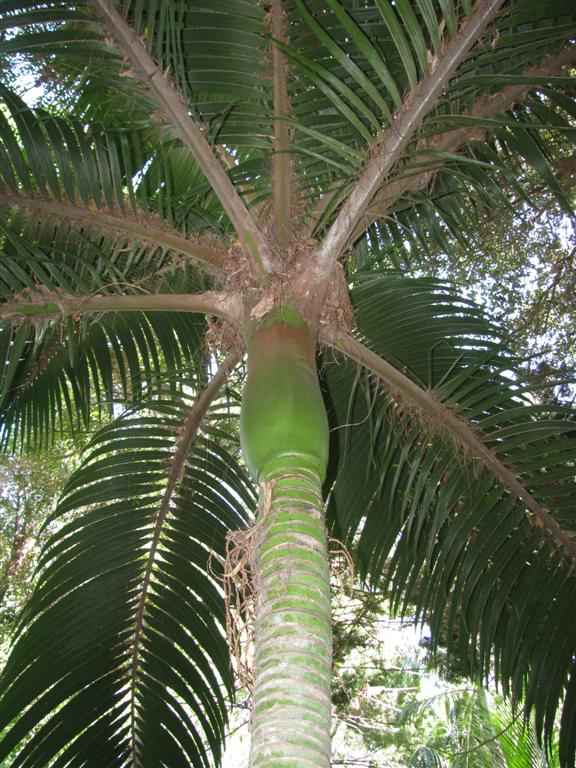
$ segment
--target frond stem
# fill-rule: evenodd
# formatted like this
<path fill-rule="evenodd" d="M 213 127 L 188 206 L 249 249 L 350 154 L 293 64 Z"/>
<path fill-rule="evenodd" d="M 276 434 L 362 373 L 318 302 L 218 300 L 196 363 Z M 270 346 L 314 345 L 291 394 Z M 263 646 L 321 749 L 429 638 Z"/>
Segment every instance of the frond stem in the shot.
<path fill-rule="evenodd" d="M 455 153 L 471 141 L 481 141 L 491 129 L 480 125 L 473 125 L 450 130 L 431 139 L 419 141 L 414 154 L 410 161 L 403 167 L 402 176 L 384 184 L 375 195 L 351 236 L 351 241 L 355 240 L 375 221 L 385 216 L 390 207 L 407 192 L 420 190 L 426 187 L 436 173 L 446 162 L 440 161 L 430 164 L 429 152 Z M 504 112 L 528 96 L 534 89 L 533 85 L 524 83 L 507 86 L 500 91 L 478 100 L 473 109 L 464 115 L 470 117 L 490 119 Z M 576 44 L 572 44 L 557 54 L 550 57 L 539 66 L 530 68 L 521 77 L 533 77 L 537 78 L 555 75 L 576 62 Z M 430 166 L 424 171 L 423 165 L 426 161 Z"/>
<path fill-rule="evenodd" d="M 170 510 L 170 502 L 183 475 L 185 462 L 190 450 L 195 442 L 199 427 L 210 406 L 224 384 L 229 374 L 241 359 L 240 355 L 233 353 L 228 355 L 215 374 L 189 411 L 184 422 L 169 468 L 167 482 L 162 499 L 157 511 L 153 535 L 149 550 L 136 612 L 131 661 L 130 689 L 131 693 L 130 720 L 132 753 L 133 757 L 137 754 L 137 734 L 135 701 L 139 667 L 140 647 L 145 621 L 146 604 L 163 527 Z"/>
<path fill-rule="evenodd" d="M 15 195 L 7 192 L 0 194 L 0 206 L 8 205 L 40 213 L 48 217 L 52 216 L 80 222 L 84 226 L 98 229 L 102 232 L 110 231 L 153 243 L 163 248 L 173 250 L 191 257 L 204 270 L 214 275 L 222 275 L 223 252 L 214 243 L 202 242 L 202 239 L 187 239 L 175 230 L 166 226 L 152 223 L 148 220 L 142 221 L 127 215 L 114 214 L 103 210 L 96 210 L 67 202 Z"/>
<path fill-rule="evenodd" d="M 293 189 L 292 160 L 290 149 L 290 128 L 283 118 L 291 113 L 287 87 L 287 74 L 285 57 L 279 48 L 272 42 L 272 58 L 274 93 L 273 202 L 275 233 L 278 244 L 282 249 L 288 246 L 290 239 L 290 225 L 292 213 L 292 193 Z M 277 40 L 286 44 L 286 28 L 283 4 L 282 0 L 272 0 L 271 16 L 272 36 Z"/>
<path fill-rule="evenodd" d="M 256 273 L 273 272 L 273 260 L 269 246 L 219 160 L 217 152 L 212 147 L 200 122 L 192 118 L 181 95 L 167 76 L 154 61 L 134 31 L 109 0 L 90 0 L 91 4 L 109 28 L 116 42 L 136 73 L 152 94 L 164 115 L 176 130 L 182 141 L 198 164 L 232 222 Z"/>
<path fill-rule="evenodd" d="M 150 312 L 159 311 L 198 312 L 216 316 L 237 324 L 240 310 L 240 298 L 234 294 L 227 292 L 210 291 L 196 294 L 174 294 L 104 295 L 80 296 L 69 294 L 63 291 L 33 290 L 27 289 L 10 302 L 0 305 L 0 318 L 19 318 L 38 319 L 50 317 L 74 316 L 90 313 L 136 311 Z"/>
<path fill-rule="evenodd" d="M 306 274 L 302 286 L 308 285 L 306 292 L 311 301 L 317 292 L 322 290 L 328 280 L 334 265 L 364 212 L 383 180 L 399 159 L 427 115 L 433 108 L 438 98 L 459 66 L 466 58 L 470 50 L 479 39 L 487 25 L 494 19 L 504 0 L 477 0 L 473 14 L 465 20 L 458 32 L 446 46 L 436 65 L 424 79 L 409 93 L 396 113 L 392 124 L 378 135 L 370 149 L 369 158 L 354 187 L 347 197 L 336 218 L 316 250 L 312 274 Z"/>

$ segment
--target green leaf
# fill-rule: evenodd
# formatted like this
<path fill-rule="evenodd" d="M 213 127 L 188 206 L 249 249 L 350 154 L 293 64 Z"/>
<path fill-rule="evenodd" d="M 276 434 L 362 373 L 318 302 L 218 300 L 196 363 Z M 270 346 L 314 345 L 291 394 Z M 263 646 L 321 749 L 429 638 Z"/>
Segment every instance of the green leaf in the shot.
<path fill-rule="evenodd" d="M 395 13 L 395 7 L 387 0 L 377 0 L 377 5 L 390 32 L 393 41 L 398 51 L 405 69 L 409 84 L 411 88 L 415 88 L 418 81 L 415 63 L 412 54 L 408 40 L 403 30 Z"/>
<path fill-rule="evenodd" d="M 468 427 L 518 478 L 539 504 L 543 514 L 533 514 L 500 475 L 452 435 L 448 423 L 420 413 L 399 391 L 388 391 L 369 376 L 359 376 L 353 364 L 325 357 L 323 367 L 332 438 L 329 480 L 329 521 L 335 536 L 350 542 L 357 536 L 361 573 L 389 589 L 397 606 L 413 605 L 420 620 L 429 622 L 436 643 L 444 643 L 471 675 L 489 676 L 495 658 L 497 678 L 507 693 L 534 709 L 537 736 L 553 733 L 555 718 L 565 698 L 571 702 L 576 641 L 570 622 L 576 586 L 572 551 L 555 532 L 554 520 L 568 533 L 576 530 L 572 410 L 557 404 L 534 404 L 534 386 L 524 380 L 521 369 L 502 347 L 495 327 L 485 321 L 473 305 L 459 302 L 441 282 L 372 276 L 353 289 L 358 332 L 370 347 L 473 426 Z"/>
<path fill-rule="evenodd" d="M 147 403 L 140 412 L 128 412 L 96 435 L 79 470 L 72 477 L 52 518 L 60 526 L 47 544 L 39 583 L 23 618 L 18 639 L 2 678 L 2 727 L 5 731 L 0 750 L 2 760 L 23 740 L 27 741 L 13 765 L 29 765 L 64 764 L 88 753 L 99 760 L 151 761 L 164 749 L 170 750 L 172 764 L 207 764 L 219 759 L 227 713 L 223 690 L 232 697 L 233 685 L 226 643 L 225 616 L 217 559 L 210 564 L 211 556 L 224 557 L 226 531 L 247 525 L 247 507 L 255 504 L 254 491 L 234 455 L 210 438 L 210 427 L 190 441 L 182 475 L 174 487 L 164 484 L 180 435 L 178 428 L 190 405 L 174 399 Z M 18 665 L 28 654 L 33 663 L 22 673 Z"/>

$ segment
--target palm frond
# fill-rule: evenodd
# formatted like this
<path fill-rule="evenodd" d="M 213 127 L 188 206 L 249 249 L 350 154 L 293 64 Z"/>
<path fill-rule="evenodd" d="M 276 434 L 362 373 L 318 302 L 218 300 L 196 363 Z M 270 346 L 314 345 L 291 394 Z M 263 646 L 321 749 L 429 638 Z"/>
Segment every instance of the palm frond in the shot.
<path fill-rule="evenodd" d="M 263 7 L 241 0 L 230 0 L 215 7 L 210 4 L 192 4 L 172 1 L 160 5 L 154 2 L 129 2 L 124 5 L 124 15 L 138 35 L 142 35 L 150 54 L 173 79 L 193 110 L 211 130 L 211 140 L 227 146 L 234 145 L 257 148 L 269 148 L 272 131 L 270 119 L 272 108 L 272 85 L 266 73 L 267 37 L 269 33 L 267 14 Z"/>
<path fill-rule="evenodd" d="M 172 223 L 176 219 L 174 194 L 167 204 L 165 193 L 153 200 L 153 191 L 162 188 L 160 178 L 133 183 L 141 162 L 137 139 L 129 148 L 126 135 L 86 134 L 84 125 L 33 110 L 7 88 L 1 90 L 10 112 L 10 119 L 1 118 L 0 129 L 7 153 L 0 173 L 5 189 L 5 218 L 0 225 L 2 244 L 0 252 L 0 290 L 3 302 L 17 302 L 25 296 L 37 301 L 44 295 L 94 296 L 120 293 L 195 292 L 205 287 L 194 258 L 214 267 L 221 252 L 216 241 L 196 243 L 157 220 L 151 212 L 160 209 Z M 4 317 L 0 333 L 4 365 L 1 388 L 2 443 L 42 445 L 57 427 L 86 428 L 93 406 L 112 408 L 115 402 L 141 399 L 161 384 L 162 378 L 196 366 L 195 360 L 203 357 L 204 324 L 201 318 L 174 313 L 145 315 L 134 313 L 125 315 L 52 317 L 33 323 Z"/>
<path fill-rule="evenodd" d="M 265 273 L 273 271 L 273 260 L 269 244 L 254 221 L 253 217 L 230 178 L 216 148 L 207 133 L 204 124 L 190 114 L 189 107 L 183 94 L 176 89 L 172 81 L 150 55 L 143 41 L 136 37 L 132 28 L 125 17 L 112 5 L 104 0 L 91 0 L 91 4 L 103 21 L 117 45 L 133 68 L 133 72 L 158 105 L 160 113 L 200 167 L 203 173 L 230 219 L 240 240 L 244 246 L 246 255 L 254 270 Z"/>
<path fill-rule="evenodd" d="M 554 117 L 543 121 L 538 115 L 554 101 L 553 93 L 562 101 L 563 92 L 571 92 L 572 84 L 568 77 L 562 77 L 562 61 L 567 65 L 575 58 L 570 33 L 560 44 L 554 34 L 562 34 L 551 20 L 549 27 L 542 23 L 542 10 L 534 11 L 535 20 L 529 21 L 531 11 L 527 7 L 524 13 L 512 17 L 512 24 L 522 16 L 527 25 L 521 29 L 534 28 L 533 38 L 539 42 L 532 51 L 525 50 L 517 59 L 514 48 L 514 70 L 509 72 L 510 56 L 499 49 L 501 30 L 505 26 L 511 36 L 504 38 L 505 46 L 511 45 L 520 29 L 508 28 L 509 18 L 504 14 L 494 22 L 493 45 L 478 45 L 462 64 L 451 82 L 449 99 L 442 97 L 426 117 L 414 138 L 405 148 L 402 161 L 394 165 L 386 130 L 382 131 L 371 144 L 370 154 L 377 156 L 379 147 L 386 146 L 386 161 L 379 164 L 379 188 L 352 234 L 352 239 L 359 237 L 370 223 L 380 219 L 385 238 L 389 238 L 387 229 L 396 226 L 396 210 L 407 211 L 411 221 L 405 222 L 400 214 L 398 224 L 407 226 L 405 240 L 413 237 L 409 224 L 435 238 L 439 228 L 431 217 L 422 216 L 423 208 L 410 192 L 429 187 L 440 172 L 444 186 L 426 194 L 426 200 L 432 200 L 434 216 L 447 219 L 449 226 L 460 223 L 435 204 L 437 200 L 445 201 L 447 192 L 461 194 L 463 186 L 469 185 L 466 197 L 472 201 L 478 194 L 493 206 L 499 204 L 493 195 L 486 196 L 471 158 L 488 133 L 496 131 L 498 152 L 495 166 L 485 165 L 484 174 L 490 191 L 497 191 L 501 197 L 510 198 L 510 191 L 504 188 L 511 181 L 510 164 L 518 171 L 518 156 L 534 167 L 552 187 L 563 206 L 569 208 L 567 196 L 551 169 L 545 140 L 539 135 L 543 128 L 569 136 L 571 131 L 569 120 L 556 105 L 552 110 Z M 333 169 L 323 191 L 323 201 L 314 216 L 321 232 L 335 218 L 334 196 L 340 201 L 350 183 L 349 179 L 337 179 L 337 170 Z M 534 96 L 524 110 L 520 108 L 509 114 L 501 114 L 530 94 Z M 451 155 L 436 154 L 435 148 L 446 145 Z M 574 16 L 565 16 L 564 21 L 574 29 Z M 349 146 L 359 147 L 351 137 L 345 141 Z M 396 126 L 396 138 L 407 133 Z M 411 104 L 416 95 L 415 90 L 406 102 Z M 504 178 L 497 171 L 505 165 Z M 324 245 L 327 251 L 332 248 L 332 241 Z M 460 150 L 472 141 L 471 149 Z M 512 152 L 507 149 L 508 141 L 514 147 Z M 365 194 L 368 185 L 361 183 Z M 332 134 L 323 129 L 324 136 Z"/>
<path fill-rule="evenodd" d="M 385 254 L 390 254 L 412 268 L 436 248 L 449 253 L 453 240 L 466 247 L 475 243 L 483 217 L 490 216 L 496 205 L 519 212 L 535 210 L 530 190 L 543 184 L 552 192 L 561 207 L 570 214 L 571 205 L 566 192 L 556 179 L 550 141 L 543 136 L 544 123 L 537 116 L 538 109 L 550 110 L 546 96 L 525 101 L 523 110 L 518 106 L 511 115 L 493 126 L 493 140 L 473 143 L 457 153 L 438 152 L 432 148 L 414 164 L 404 178 L 388 188 L 389 196 L 378 212 L 386 217 L 373 238 Z M 569 117 L 559 110 L 552 112 L 567 149 L 574 137 Z M 418 189 L 414 183 L 418 177 L 418 186 L 428 179 L 428 186 Z"/>
<path fill-rule="evenodd" d="M 394 277 L 368 280 L 352 292 L 357 307 L 358 331 L 372 348 L 444 405 L 445 416 L 422 412 L 418 405 L 384 382 L 358 374 L 352 362 L 325 362 L 327 391 L 333 417 L 335 467 L 328 511 L 336 532 L 351 541 L 357 536 L 363 574 L 382 580 L 393 593 L 397 605 L 414 603 L 420 618 L 430 623 L 436 642 L 445 642 L 472 673 L 489 676 L 493 661 L 502 689 L 535 710 L 537 735 L 552 739 L 558 706 L 562 700 L 564 721 L 560 745 L 562 761 L 573 751 L 574 638 L 570 607 L 576 593 L 575 579 L 573 442 L 574 424 L 572 409 L 539 398 L 537 388 L 527 381 L 511 356 L 498 343 L 496 331 L 473 307 L 456 301 L 443 285 Z"/>
<path fill-rule="evenodd" d="M 248 510 L 255 505 L 254 490 L 237 462 L 237 439 L 226 435 L 225 421 L 237 406 L 232 400 L 217 402 L 200 432 L 199 423 L 235 359 L 217 374 L 208 397 L 204 394 L 192 408 L 186 400 L 157 400 L 124 415 L 97 433 L 87 448 L 86 458 L 68 483 L 50 525 L 57 527 L 42 556 L 40 582 L 22 619 L 12 658 L 3 674 L 1 759 L 9 756 L 21 741 L 24 745 L 11 765 L 69 765 L 87 754 L 101 765 L 152 765 L 169 755 L 173 765 L 210 765 L 220 757 L 229 697 L 233 696 L 233 681 L 226 643 L 224 604 L 219 580 L 227 530 L 246 526 Z M 24 656 L 34 660 L 24 671 L 19 663 Z"/>
<path fill-rule="evenodd" d="M 202 365 L 205 349 L 205 320 L 200 316 L 172 312 L 147 314 L 136 312 L 87 317 L 28 322 L 1 322 L 0 339 L 4 373 L 1 384 L 2 443 L 17 446 L 29 445 L 37 447 L 49 444 L 56 429 L 85 429 L 91 421 L 93 408 L 103 408 L 111 413 L 115 404 L 139 401 L 180 372 L 196 370 Z"/>
<path fill-rule="evenodd" d="M 117 251 L 131 252 L 123 261 L 131 263 L 131 274 L 121 276 L 125 280 L 137 277 L 136 269 L 146 254 L 154 254 L 157 261 L 168 258 L 168 251 L 178 252 L 211 272 L 217 272 L 223 255 L 216 240 L 187 239 L 186 230 L 219 232 L 219 210 L 205 206 L 211 200 L 206 191 L 199 190 L 195 199 L 178 197 L 171 181 L 168 145 L 151 145 L 149 136 L 141 133 L 106 132 L 94 126 L 89 129 L 77 121 L 55 116 L 40 109 L 33 110 L 8 88 L 0 86 L 0 93 L 9 115 L 0 114 L 0 203 L 6 207 L 8 218 L 3 224 L 3 231 L 10 231 L 12 222 L 17 232 L 26 226 L 26 236 L 46 251 L 75 237 L 80 249 L 82 234 L 86 239 L 86 250 L 105 235 L 114 242 Z M 151 171 L 152 158 L 161 165 L 164 174 L 160 178 Z M 186 220 L 177 212 L 184 203 L 187 211 Z M 108 278 L 111 283 L 117 277 L 113 272 Z M 145 252 L 138 257 L 139 248 Z"/>
<path fill-rule="evenodd" d="M 289 62 L 290 127 L 293 132 L 292 149 L 299 175 L 307 181 L 302 190 L 311 205 L 324 197 L 345 196 L 362 166 L 381 143 L 397 106 L 414 99 L 415 89 L 430 78 L 446 46 L 457 38 L 464 22 L 475 14 L 473 3 L 408 1 L 394 4 L 384 0 L 360 7 L 348 0 L 295 0 L 286 4 L 287 19 L 286 42 L 280 45 Z M 270 194 L 273 104 L 270 79 L 267 72 L 270 29 L 264 10 L 236 0 L 216 9 L 200 5 L 194 8 L 172 0 L 168 3 L 124 3 L 125 15 L 162 71 L 168 71 L 193 112 L 202 122 L 214 147 L 231 149 L 232 162 L 243 161 L 242 152 L 247 150 L 258 171 L 252 178 L 259 191 L 244 196 L 246 202 L 261 201 Z M 518 0 L 509 12 L 498 15 L 483 41 L 475 46 L 459 67 L 446 94 L 442 94 L 407 147 L 408 154 L 460 126 L 472 126 L 479 101 L 494 100 L 499 91 L 525 81 L 526 87 L 547 85 L 552 99 L 567 87 L 563 79 L 539 81 L 533 69 L 566 46 L 574 37 L 576 17 L 569 1 L 550 8 Z M 77 62 L 67 85 L 77 89 L 79 107 L 101 117 L 96 105 L 106 105 L 108 123 L 120 127 L 128 117 L 131 125 L 139 121 L 151 128 L 150 107 L 125 108 L 146 98 L 136 77 L 119 76 L 127 71 L 87 12 L 62 2 L 50 11 L 50 27 L 42 3 L 29 3 L 21 17 L 16 9 L 5 15 L 15 32 L 4 44 L 7 55 L 40 53 L 49 60 Z M 541 149 L 532 151 L 521 127 L 507 122 L 511 144 L 519 141 L 523 152 L 532 155 L 542 170 Z M 380 177 L 385 187 L 404 176 L 403 161 Z M 478 119 L 488 131 L 495 127 L 480 115 Z M 428 159 L 431 171 L 438 167 L 438 157 Z M 322 230 L 330 223 L 331 216 L 322 217 Z M 334 206 L 328 206 L 326 213 L 334 214 Z M 77 54 L 83 45 L 85 56 Z"/>

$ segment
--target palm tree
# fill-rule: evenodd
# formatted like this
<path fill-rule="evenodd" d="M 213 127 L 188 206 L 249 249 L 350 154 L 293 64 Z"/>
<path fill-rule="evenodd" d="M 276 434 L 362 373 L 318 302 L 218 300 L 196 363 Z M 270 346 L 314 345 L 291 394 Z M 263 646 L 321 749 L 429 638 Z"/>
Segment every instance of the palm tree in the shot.
<path fill-rule="evenodd" d="M 505 692 L 535 714 L 537 734 L 551 741 L 560 709 L 560 764 L 573 766 L 576 740 L 574 452 L 571 409 L 539 398 L 502 333 L 442 281 L 393 273 L 394 253 L 417 252 L 427 238 L 465 240 L 485 212 L 527 200 L 523 169 L 532 166 L 568 210 L 570 205 L 551 169 L 554 142 L 572 137 L 576 10 L 569 0 L 270 0 L 123 1 L 7 0 L 1 3 L 3 67 L 0 161 L 2 180 L 2 443 L 12 449 L 48 447 L 55 430 L 86 427 L 95 408 L 109 408 L 111 419 L 94 435 L 80 469 L 69 479 L 53 521 L 61 525 L 43 553 L 38 587 L 21 619 L 14 648 L 2 679 L 0 758 L 15 766 L 188 766 L 218 762 L 234 682 L 225 633 L 238 615 L 225 609 L 222 583 L 240 574 L 256 593 L 251 765 L 323 767 L 330 764 L 330 600 L 324 504 L 329 535 L 357 548 L 359 573 L 389 591 L 398 606 L 409 600 L 470 674 L 496 676 Z M 38 107 L 28 107 L 7 81 L 33 72 L 44 89 Z M 234 424 L 239 413 L 243 465 Z M 257 497 L 258 521 L 249 528 Z"/>

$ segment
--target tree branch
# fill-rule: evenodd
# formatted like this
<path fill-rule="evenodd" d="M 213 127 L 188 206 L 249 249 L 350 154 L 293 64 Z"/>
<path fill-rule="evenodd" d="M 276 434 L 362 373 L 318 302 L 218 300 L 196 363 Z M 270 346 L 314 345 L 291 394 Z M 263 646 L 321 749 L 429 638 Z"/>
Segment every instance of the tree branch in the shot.
<path fill-rule="evenodd" d="M 274 86 L 273 189 L 273 203 L 275 234 L 280 248 L 286 248 L 290 239 L 290 227 L 292 212 L 292 199 L 293 183 L 289 128 L 283 118 L 291 113 L 287 89 L 287 74 L 285 57 L 278 47 L 272 42 L 273 82 Z M 286 44 L 286 29 L 283 4 L 282 0 L 272 0 L 271 16 L 272 37 Z"/>
<path fill-rule="evenodd" d="M 353 242 L 375 221 L 385 215 L 388 209 L 408 191 L 415 191 L 425 188 L 438 170 L 444 165 L 445 161 L 437 161 L 430 165 L 429 151 L 454 153 L 472 141 L 481 141 L 492 128 L 475 125 L 458 128 L 441 134 L 431 139 L 419 141 L 414 155 L 402 170 L 402 176 L 383 185 L 378 191 L 350 237 Z M 489 119 L 501 114 L 526 97 L 534 88 L 533 84 L 522 83 L 508 86 L 496 93 L 477 100 L 473 109 L 464 116 Z M 576 62 L 576 44 L 572 44 L 556 55 L 550 57 L 540 65 L 529 69 L 521 76 L 538 78 L 555 75 Z M 424 172 L 422 166 L 426 162 L 430 167 Z"/>
<path fill-rule="evenodd" d="M 477 0 L 474 12 L 465 20 L 456 36 L 449 42 L 434 68 L 404 100 L 403 104 L 395 114 L 393 124 L 378 135 L 370 150 L 370 157 L 355 186 L 346 199 L 334 221 L 316 251 L 313 266 L 302 282 L 302 286 L 309 299 L 313 299 L 315 293 L 325 285 L 335 263 L 362 215 L 385 177 L 396 163 L 455 72 L 460 64 L 464 61 L 473 45 L 477 42 L 486 26 L 493 20 L 504 0 Z"/>
<path fill-rule="evenodd" d="M 538 502 L 511 471 L 483 443 L 469 422 L 461 418 L 429 391 L 423 389 L 389 363 L 348 334 L 323 328 L 320 334 L 320 341 L 343 353 L 369 370 L 389 389 L 400 396 L 402 400 L 417 412 L 421 413 L 428 421 L 442 426 L 442 431 L 493 474 L 499 481 L 524 503 L 528 511 L 527 520 L 532 527 L 549 535 L 569 557 L 576 561 L 576 541 L 569 536 Z"/>
<path fill-rule="evenodd" d="M 90 227 L 96 226 L 104 231 L 109 230 L 156 244 L 161 247 L 179 252 L 190 257 L 206 271 L 214 275 L 222 275 L 223 253 L 213 244 L 203 243 L 201 239 L 191 240 L 184 237 L 172 228 L 164 228 L 161 224 L 156 225 L 147 221 L 140 221 L 127 215 L 118 215 L 107 212 L 60 201 L 21 196 L 3 192 L 0 196 L 0 205 L 10 205 L 52 216 L 74 220 Z"/>
<path fill-rule="evenodd" d="M 203 126 L 192 118 L 184 101 L 172 83 L 156 64 L 134 31 L 116 9 L 110 0 L 90 0 L 91 4 L 107 25 L 120 48 L 142 81 L 150 91 L 164 114 L 178 133 L 182 141 L 194 157 L 230 219 L 243 245 L 255 271 L 259 273 L 273 271 L 273 261 L 269 246 L 257 226 L 206 137 Z"/>
<path fill-rule="evenodd" d="M 117 312 L 132 311 L 153 312 L 157 311 L 198 312 L 220 317 L 238 325 L 241 312 L 240 298 L 233 293 L 211 291 L 198 294 L 170 294 L 110 295 L 76 296 L 63 291 L 33 290 L 26 289 L 12 301 L 0 305 L 0 318 L 19 318 L 36 319 L 104 312 Z"/>
<path fill-rule="evenodd" d="M 133 755 L 137 752 L 137 735 L 135 701 L 140 658 L 140 648 L 142 633 L 145 626 L 145 611 L 152 574 L 158 551 L 158 547 L 164 524 L 169 513 L 171 500 L 178 485 L 182 478 L 187 457 L 196 440 L 198 430 L 205 415 L 224 384 L 229 374 L 241 359 L 239 354 L 229 354 L 189 411 L 184 422 L 169 466 L 167 482 L 162 499 L 155 516 L 154 532 L 149 547 L 142 585 L 137 605 L 131 655 L 131 739 Z"/>

